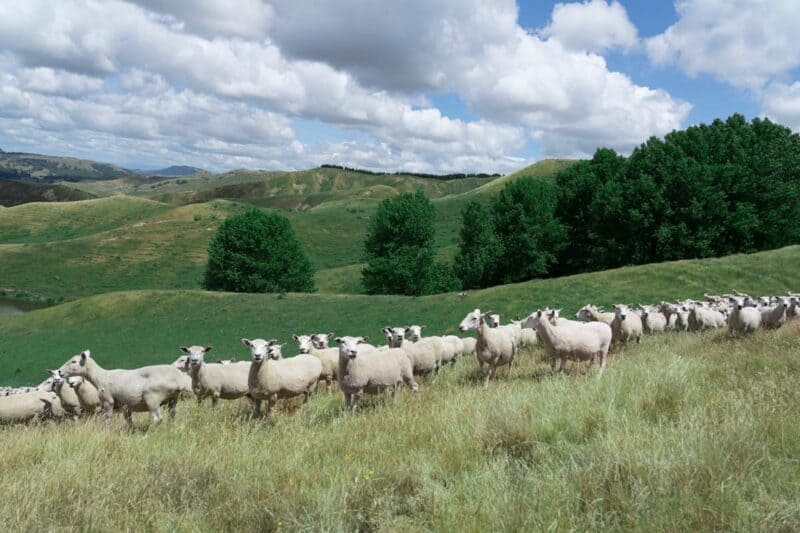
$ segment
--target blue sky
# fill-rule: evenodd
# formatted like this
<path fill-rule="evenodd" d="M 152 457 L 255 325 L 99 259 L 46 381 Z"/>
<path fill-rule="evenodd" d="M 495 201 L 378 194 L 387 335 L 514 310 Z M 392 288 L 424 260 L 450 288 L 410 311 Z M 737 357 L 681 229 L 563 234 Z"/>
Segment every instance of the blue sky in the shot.
<path fill-rule="evenodd" d="M 111 0 L 105 2 L 29 0 L 22 4 L 0 3 L 0 149 L 87 157 L 142 169 L 181 163 L 220 171 L 237 167 L 295 169 L 330 163 L 375 169 L 432 172 L 508 172 L 544 157 L 588 157 L 600 145 L 627 153 L 650 136 L 742 112 L 746 117 L 767 116 L 796 130 L 800 127 L 800 50 L 795 39 L 800 20 L 798 0 L 730 0 L 530 2 L 507 0 L 410 0 L 390 3 L 367 0 Z"/>

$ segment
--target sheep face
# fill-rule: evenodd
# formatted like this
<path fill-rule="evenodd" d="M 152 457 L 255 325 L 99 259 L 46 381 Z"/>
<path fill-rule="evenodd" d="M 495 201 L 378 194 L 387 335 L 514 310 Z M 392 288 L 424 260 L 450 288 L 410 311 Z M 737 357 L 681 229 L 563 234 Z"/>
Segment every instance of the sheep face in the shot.
<path fill-rule="evenodd" d="M 251 339 L 242 338 L 241 342 L 249 348 L 253 361 L 258 363 L 263 362 L 264 359 L 269 356 L 269 347 L 274 344 L 277 344 L 277 341 L 273 339 L 268 341 L 263 339 Z"/>
<path fill-rule="evenodd" d="M 381 330 L 385 333 L 387 340 L 388 345 L 391 347 L 396 348 L 401 346 L 408 328 L 402 327 L 386 327 Z"/>
<path fill-rule="evenodd" d="M 282 345 L 277 344 L 273 344 L 268 347 L 267 355 L 268 353 L 269 358 L 273 360 L 277 360 L 282 359 Z"/>
<path fill-rule="evenodd" d="M 183 355 L 176 359 L 171 365 L 182 370 L 187 370 L 189 366 L 189 355 Z"/>
<path fill-rule="evenodd" d="M 329 348 L 329 344 L 335 335 L 332 331 L 327 333 L 321 333 L 315 334 L 311 336 L 311 340 L 315 348 L 320 349 L 325 349 Z"/>
<path fill-rule="evenodd" d="M 482 324 L 486 315 L 491 313 L 481 314 L 480 309 L 476 309 L 471 312 L 467 314 L 461 322 L 459 326 L 460 331 L 465 332 L 469 330 L 475 330 L 479 328 Z"/>
<path fill-rule="evenodd" d="M 582 308 L 576 313 L 576 318 L 582 320 L 587 320 L 591 319 L 591 311 L 594 311 L 593 310 L 592 306 L 588 305 L 587 305 Z"/>
<path fill-rule="evenodd" d="M 298 342 L 298 347 L 299 353 L 304 354 L 308 354 L 314 345 L 313 340 L 313 336 L 305 335 L 293 335 L 293 339 Z"/>
<path fill-rule="evenodd" d="M 80 354 L 72 357 L 66 364 L 62 366 L 62 370 L 69 376 L 85 376 L 87 371 L 87 364 L 91 357 L 91 353 L 89 350 L 85 350 Z"/>
<path fill-rule="evenodd" d="M 345 356 L 350 359 L 355 359 L 358 354 L 358 345 L 365 343 L 367 338 L 361 337 L 354 337 L 346 336 L 344 337 L 336 337 L 335 341 L 339 346 L 340 354 Z"/>
<path fill-rule="evenodd" d="M 731 302 L 736 310 L 740 310 L 744 308 L 746 305 L 746 299 L 742 297 L 738 296 L 736 296 L 731 298 Z"/>
<path fill-rule="evenodd" d="M 194 366 L 201 366 L 204 362 L 204 357 L 206 353 L 212 350 L 212 346 L 206 346 L 195 345 L 187 347 L 185 346 L 181 347 L 181 349 L 188 357 L 188 361 L 189 365 Z"/>
<path fill-rule="evenodd" d="M 407 333 L 408 331 L 409 338 L 412 342 L 416 342 L 420 340 L 422 331 L 427 326 L 421 325 L 412 325 L 407 328 Z M 498 318 L 499 321 L 499 315 Z"/>
<path fill-rule="evenodd" d="M 71 376 L 67 379 L 67 383 L 71 388 L 75 389 L 79 388 L 84 381 L 84 378 L 80 376 Z"/>
<path fill-rule="evenodd" d="M 615 316 L 620 320 L 625 320 L 629 312 L 629 310 L 627 306 L 623 304 L 615 304 L 614 307 Z"/>
<path fill-rule="evenodd" d="M 60 386 L 65 382 L 64 375 L 61 370 L 47 370 L 51 375 L 51 383 L 54 388 Z"/>

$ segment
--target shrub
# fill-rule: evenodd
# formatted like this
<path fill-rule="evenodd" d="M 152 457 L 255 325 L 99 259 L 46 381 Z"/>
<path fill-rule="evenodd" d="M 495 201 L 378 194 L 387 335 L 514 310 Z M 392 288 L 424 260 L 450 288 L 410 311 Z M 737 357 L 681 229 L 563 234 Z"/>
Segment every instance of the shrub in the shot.
<path fill-rule="evenodd" d="M 221 225 L 209 248 L 209 259 L 205 273 L 204 284 L 205 289 L 237 292 L 278 292 L 283 291 L 314 292 L 313 269 L 286 217 L 276 214 L 268 214 L 256 209 L 229 217 Z"/>

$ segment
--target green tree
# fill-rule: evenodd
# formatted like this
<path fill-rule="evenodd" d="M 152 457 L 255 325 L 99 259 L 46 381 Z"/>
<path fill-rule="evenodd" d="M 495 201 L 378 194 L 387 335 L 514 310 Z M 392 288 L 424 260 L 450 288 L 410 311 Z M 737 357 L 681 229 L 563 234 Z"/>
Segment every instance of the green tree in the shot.
<path fill-rule="evenodd" d="M 497 262 L 501 252 L 500 242 L 495 232 L 494 222 L 489 209 L 480 202 L 473 200 L 468 203 L 462 211 L 462 224 L 459 237 L 459 250 L 454 262 L 454 273 L 460 280 L 462 289 L 471 289 L 487 287 L 495 283 L 496 277 Z"/>
<path fill-rule="evenodd" d="M 209 247 L 209 257 L 203 285 L 206 289 L 236 292 L 311 292 L 315 291 L 312 266 L 295 235 L 287 218 L 277 214 L 268 214 L 255 208 L 246 212 L 229 217 L 223 222 Z"/>
<path fill-rule="evenodd" d="M 557 203 L 556 187 L 551 181 L 534 178 L 522 178 L 508 184 L 492 202 L 492 216 L 496 233 L 501 249 L 497 266 L 496 278 L 503 283 L 517 282 L 548 274 L 557 259 L 557 254 L 565 246 L 566 228 L 555 216 Z"/>
<path fill-rule="evenodd" d="M 370 221 L 364 247 L 367 265 L 362 271 L 363 284 L 368 294 L 393 294 L 418 295 L 432 292 L 437 284 L 431 279 L 437 275 L 435 262 L 434 235 L 435 207 L 421 188 L 414 193 L 403 193 L 396 197 L 383 200 Z"/>

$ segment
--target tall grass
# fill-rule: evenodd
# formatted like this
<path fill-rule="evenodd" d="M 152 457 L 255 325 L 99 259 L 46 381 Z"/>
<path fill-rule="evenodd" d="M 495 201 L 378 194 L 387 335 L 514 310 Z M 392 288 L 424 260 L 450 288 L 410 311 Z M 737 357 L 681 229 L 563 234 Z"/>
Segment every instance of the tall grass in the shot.
<path fill-rule="evenodd" d="M 565 375 L 552 376 L 539 350 L 522 354 L 509 379 L 502 370 L 499 379 L 483 389 L 475 360 L 463 359 L 434 380 L 424 379 L 419 395 L 404 389 L 395 403 L 387 398 L 370 399 L 359 413 L 345 413 L 340 395 L 320 392 L 303 408 L 292 402 L 278 411 L 272 421 L 251 419 L 245 401 L 228 402 L 215 410 L 186 401 L 180 405 L 177 421 L 152 428 L 141 414 L 130 432 L 119 418 L 108 432 L 100 420 L 0 429 L 0 488 L 0 523 L 8 530 L 32 530 L 65 527 L 99 530 L 431 530 L 454 531 L 521 530 L 800 530 L 800 421 L 796 415 L 800 400 L 800 322 L 774 332 L 760 332 L 743 341 L 728 341 L 723 334 L 669 334 L 651 338 L 613 358 L 602 379 L 573 364 Z"/>

